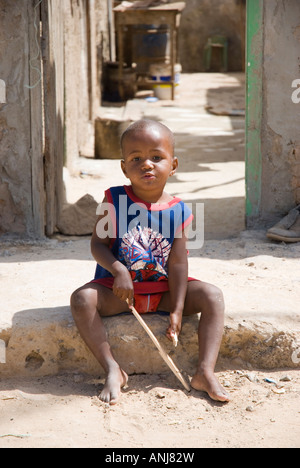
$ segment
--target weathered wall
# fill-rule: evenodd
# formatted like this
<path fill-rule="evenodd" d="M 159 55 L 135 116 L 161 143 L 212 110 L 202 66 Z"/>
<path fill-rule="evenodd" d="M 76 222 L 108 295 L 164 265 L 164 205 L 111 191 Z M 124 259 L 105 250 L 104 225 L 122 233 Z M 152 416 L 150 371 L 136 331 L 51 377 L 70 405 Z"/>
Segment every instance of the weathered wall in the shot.
<path fill-rule="evenodd" d="M 182 15 L 179 40 L 180 54 L 180 59 L 184 73 L 195 72 L 200 72 L 204 71 L 203 60 L 203 50 L 208 38 L 212 35 L 219 34 L 226 36 L 229 40 L 228 59 L 229 71 L 239 71 L 243 69 L 244 63 L 244 46 L 245 24 L 245 1 L 241 0 L 186 0 L 186 7 Z M 215 67 L 219 64 L 215 61 Z"/>
<path fill-rule="evenodd" d="M 44 192 L 44 175 L 46 181 L 53 176 L 43 164 L 42 111 L 42 93 L 40 77 L 33 67 L 40 67 L 37 56 L 36 32 L 33 24 L 36 12 L 36 28 L 39 24 L 40 5 L 45 6 L 46 2 L 40 4 L 37 0 L 18 1 L 0 0 L 0 79 L 6 83 L 6 103 L 0 103 L 0 237 L 6 233 L 22 236 L 41 236 L 44 232 L 44 214 L 48 213 L 49 201 L 56 194 L 47 192 L 47 198 Z M 71 163 L 77 157 L 93 135 L 93 119 L 100 100 L 100 78 L 102 67 L 102 58 L 108 55 L 108 44 L 106 0 L 64 0 L 63 5 L 65 9 L 64 21 L 65 43 L 65 101 L 66 119 L 60 123 L 65 126 L 65 150 L 66 162 Z M 52 96 L 49 100 L 55 100 L 55 86 L 44 79 L 45 88 L 48 92 L 45 96 Z M 45 97 L 46 112 L 49 118 L 48 108 L 53 109 L 52 102 L 47 102 Z M 57 32 L 57 25 L 51 22 L 52 32 Z M 56 63 L 52 71 L 54 77 L 57 70 Z M 54 2 L 49 2 L 49 8 L 55 8 Z M 26 85 L 34 85 L 38 85 L 30 90 Z M 47 144 L 50 137 L 45 130 Z M 42 34 L 47 34 L 45 25 Z M 1 86 L 0 98 L 4 92 Z M 45 40 L 43 43 L 45 55 Z"/>
<path fill-rule="evenodd" d="M 7 233 L 25 234 L 31 232 L 33 227 L 32 211 L 30 137 L 30 92 L 24 85 L 29 84 L 28 65 L 29 44 L 28 39 L 28 20 L 27 1 L 15 2 L 0 0 L 0 78 L 5 81 L 7 104 L 0 106 L 0 235 Z"/>
<path fill-rule="evenodd" d="M 262 168 L 261 221 L 266 223 L 275 221 L 300 202 L 300 135 L 299 131 L 300 113 L 300 103 L 294 103 L 291 98 L 293 90 L 292 81 L 300 77 L 300 2 L 296 0 L 269 0 L 264 2 L 264 47 L 263 70 L 263 108 L 261 137 L 262 151 Z"/>
<path fill-rule="evenodd" d="M 100 103 L 101 95 L 100 88 L 103 58 L 108 58 L 108 34 L 107 11 L 107 0 L 69 0 L 64 3 L 65 45 L 65 91 L 66 113 L 65 119 L 66 129 L 66 164 L 71 172 L 79 155 L 84 153 L 89 146 L 94 134 L 94 122 L 95 113 Z"/>
<path fill-rule="evenodd" d="M 87 54 L 88 50 L 87 21 L 86 0 L 71 0 L 64 3 L 64 17 L 65 63 L 65 97 L 66 113 L 65 117 L 66 129 L 66 146 L 67 164 L 72 166 L 72 162 L 78 155 L 81 147 L 85 145 L 88 139 L 89 129 L 88 125 L 89 115 L 88 72 Z"/>

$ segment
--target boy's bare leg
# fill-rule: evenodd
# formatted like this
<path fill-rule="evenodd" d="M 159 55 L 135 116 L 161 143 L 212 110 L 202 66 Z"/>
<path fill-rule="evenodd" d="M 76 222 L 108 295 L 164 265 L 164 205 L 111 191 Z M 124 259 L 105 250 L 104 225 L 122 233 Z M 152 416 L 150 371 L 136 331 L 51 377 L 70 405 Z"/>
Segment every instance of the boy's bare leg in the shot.
<path fill-rule="evenodd" d="M 199 355 L 198 367 L 196 372 L 191 381 L 191 385 L 194 389 L 207 392 L 212 399 L 218 401 L 226 402 L 230 400 L 230 396 L 221 385 L 214 373 L 214 371 L 222 339 L 224 324 L 224 302 L 222 292 L 216 287 L 207 283 L 196 281 L 190 281 L 188 285 L 184 311 L 183 314 L 186 316 L 201 312 L 201 316 L 198 329 Z M 159 306 L 163 310 L 167 310 L 164 306 L 168 301 L 167 293 L 163 298 Z"/>
<path fill-rule="evenodd" d="M 117 403 L 121 390 L 127 383 L 128 377 L 124 370 L 120 368 L 113 355 L 108 340 L 107 333 L 100 315 L 105 316 L 109 316 L 118 314 L 127 310 L 127 305 L 121 301 L 114 295 L 112 291 L 94 283 L 91 283 L 80 288 L 73 293 L 71 297 L 71 308 L 74 319 L 81 336 L 96 358 L 106 373 L 106 381 L 103 389 L 100 395 L 101 400 L 112 405 Z"/>
<path fill-rule="evenodd" d="M 214 373 L 216 363 L 220 348 L 224 327 L 224 301 L 222 292 L 214 286 L 206 283 L 192 282 L 191 281 L 187 298 L 185 310 L 186 315 L 189 315 L 195 308 L 200 307 L 201 314 L 198 331 L 199 349 L 199 358 L 198 367 L 196 373 L 192 378 L 191 385 L 194 389 L 199 390 L 206 391 L 212 399 L 219 401 L 226 402 L 230 400 L 230 396 L 220 384 Z"/>

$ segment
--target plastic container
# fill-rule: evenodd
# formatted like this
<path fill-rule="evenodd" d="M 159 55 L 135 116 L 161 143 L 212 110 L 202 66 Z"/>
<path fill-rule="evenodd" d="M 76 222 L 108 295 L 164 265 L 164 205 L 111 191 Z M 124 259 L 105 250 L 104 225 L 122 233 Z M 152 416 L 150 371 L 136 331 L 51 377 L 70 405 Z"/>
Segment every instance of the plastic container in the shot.
<path fill-rule="evenodd" d="M 149 73 L 149 65 L 152 63 L 163 63 L 167 61 L 170 56 L 170 47 L 169 32 L 166 26 L 162 25 L 161 26 L 153 25 L 143 25 L 135 26 L 132 27 L 132 61 L 137 64 L 137 73 Z M 128 40 L 131 40 L 129 36 Z"/>
<path fill-rule="evenodd" d="M 154 93 L 155 97 L 162 100 L 168 100 L 172 99 L 172 88 L 171 79 L 172 81 L 171 65 L 167 64 L 153 64 L 150 68 L 151 79 L 155 81 L 162 82 L 164 83 L 155 84 L 153 85 Z M 182 69 L 181 64 L 176 64 L 174 67 L 175 77 L 175 98 L 178 93 L 178 89 L 180 82 L 180 76 Z"/>

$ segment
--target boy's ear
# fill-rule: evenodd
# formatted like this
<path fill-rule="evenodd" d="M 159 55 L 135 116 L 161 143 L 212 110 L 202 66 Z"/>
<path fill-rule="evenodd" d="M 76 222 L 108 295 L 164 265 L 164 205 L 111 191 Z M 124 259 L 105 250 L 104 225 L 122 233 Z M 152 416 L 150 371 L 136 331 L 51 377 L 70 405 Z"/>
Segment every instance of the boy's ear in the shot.
<path fill-rule="evenodd" d="M 121 168 L 126 178 L 127 177 L 128 179 L 127 173 L 125 167 L 125 162 L 123 158 L 121 161 Z"/>
<path fill-rule="evenodd" d="M 175 174 L 178 167 L 178 158 L 174 156 L 172 164 L 172 169 L 169 176 L 171 177 L 172 176 Z"/>

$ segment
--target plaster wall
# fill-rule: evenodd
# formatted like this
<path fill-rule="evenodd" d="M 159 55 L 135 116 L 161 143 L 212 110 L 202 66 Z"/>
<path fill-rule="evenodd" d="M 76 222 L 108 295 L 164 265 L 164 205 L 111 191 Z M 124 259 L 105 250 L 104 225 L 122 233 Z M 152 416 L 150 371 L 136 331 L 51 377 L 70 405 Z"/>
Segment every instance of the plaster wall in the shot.
<path fill-rule="evenodd" d="M 241 0 L 185 0 L 186 7 L 182 15 L 180 30 L 179 43 L 180 58 L 181 64 L 185 73 L 201 72 L 205 71 L 203 60 L 203 50 L 208 38 L 214 35 L 220 34 L 226 36 L 229 42 L 228 55 L 228 63 L 229 71 L 240 71 L 244 69 L 244 50 L 245 46 L 244 42 L 245 32 L 245 1 Z M 214 53 L 215 59 L 212 60 L 212 71 L 219 71 L 219 61 L 216 57 L 217 50 Z"/>
<path fill-rule="evenodd" d="M 29 84 L 29 71 L 28 58 L 29 54 L 28 31 L 28 9 L 27 2 L 12 2 L 4 0 L 0 0 L 0 77 L 6 84 L 6 104 L 0 104 L 0 236 L 7 233 L 21 235 L 32 231 L 33 227 L 31 181 L 30 130 L 30 93 L 25 84 Z"/>
<path fill-rule="evenodd" d="M 300 76 L 300 2 L 296 0 L 268 0 L 264 5 L 264 38 L 263 71 L 263 108 L 261 137 L 262 151 L 262 169 L 261 220 L 267 224 L 280 218 L 296 205 L 300 203 L 300 135 L 299 131 L 300 113 L 300 103 L 292 102 L 292 94 L 295 90 L 292 86 L 292 82 Z"/>
<path fill-rule="evenodd" d="M 66 125 L 65 129 L 67 165 L 72 165 L 74 160 L 78 157 L 80 151 L 80 147 L 84 146 L 87 140 L 88 131 L 89 109 L 88 104 L 89 100 L 88 91 L 88 73 L 87 52 L 88 48 L 86 27 L 87 29 L 85 1 L 80 0 L 77 5 L 77 0 L 72 0 L 64 3 L 64 30 L 65 52 L 65 105 L 66 109 L 65 120 Z"/>
<path fill-rule="evenodd" d="M 5 234 L 32 237 L 41 235 L 41 231 L 37 232 L 33 201 L 37 196 L 33 188 L 38 185 L 35 178 L 40 177 L 40 185 L 43 191 L 44 178 L 43 161 L 39 167 L 40 175 L 33 166 L 34 157 L 44 157 L 35 154 L 32 138 L 34 125 L 33 113 L 36 119 L 41 103 L 42 95 L 41 84 L 36 88 L 35 95 L 26 86 L 35 84 L 40 77 L 31 67 L 40 65 L 37 59 L 30 67 L 30 59 L 36 55 L 35 31 L 33 27 L 35 0 L 14 2 L 6 0 L 0 0 L 0 140 L 0 237 Z M 93 120 L 95 111 L 100 101 L 100 80 L 103 56 L 108 55 L 108 31 L 106 0 L 64 0 L 64 15 L 65 65 L 64 69 L 65 83 L 65 141 L 65 163 L 71 164 L 77 158 L 93 136 Z M 86 21 L 88 9 L 90 7 L 90 22 Z M 43 212 L 47 207 L 39 206 Z M 42 133 L 39 141 L 42 147 Z M 39 124 L 42 128 L 42 116 Z M 53 89 L 51 96 L 56 95 Z M 37 9 L 37 25 L 39 14 Z"/>
<path fill-rule="evenodd" d="M 71 0 L 64 3 L 65 64 L 65 108 L 66 112 L 65 119 L 65 164 L 72 173 L 78 157 L 85 154 L 86 148 L 89 148 L 94 137 L 94 119 L 96 111 L 100 104 L 101 95 L 100 88 L 103 59 L 109 57 L 108 41 L 107 0 L 93 0 L 89 2 L 85 0 Z M 90 8 L 90 18 L 88 18 L 88 8 Z"/>

